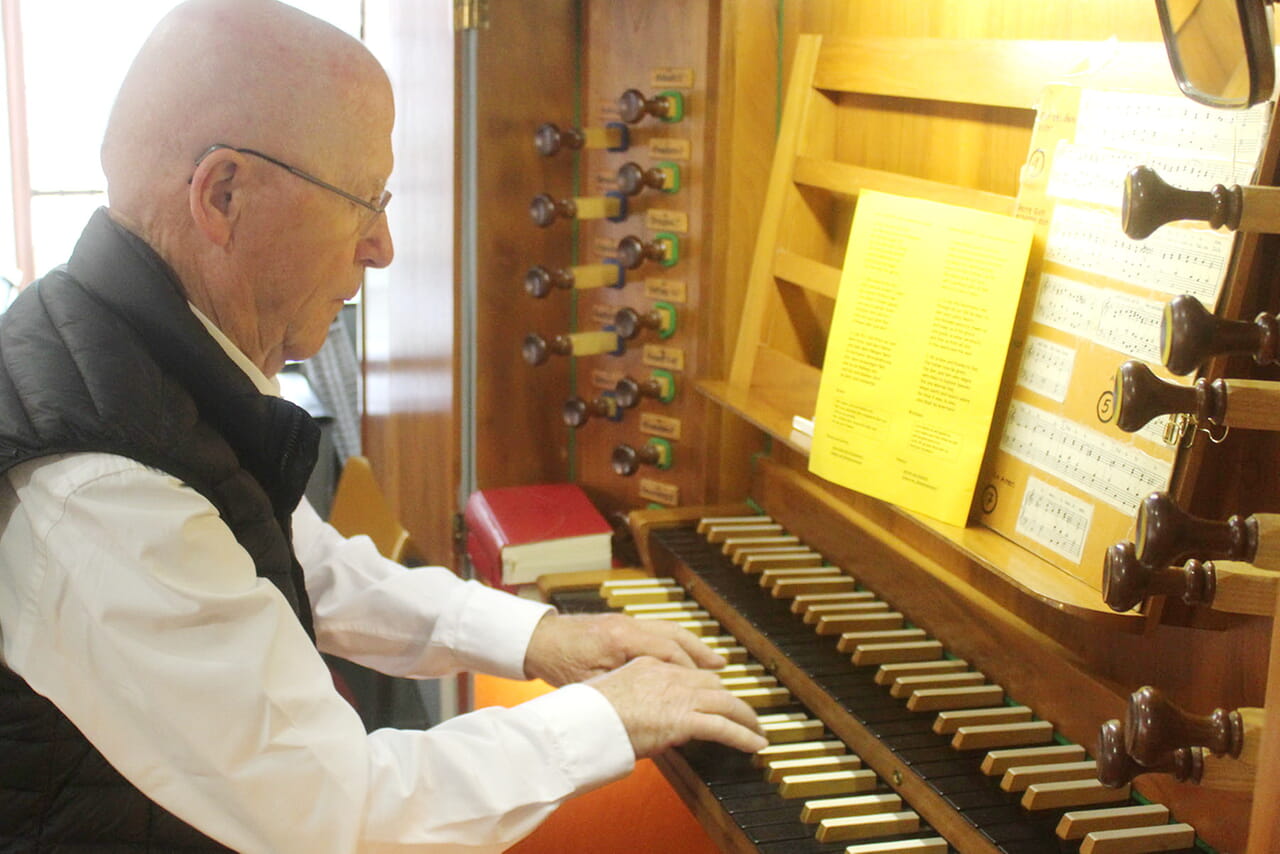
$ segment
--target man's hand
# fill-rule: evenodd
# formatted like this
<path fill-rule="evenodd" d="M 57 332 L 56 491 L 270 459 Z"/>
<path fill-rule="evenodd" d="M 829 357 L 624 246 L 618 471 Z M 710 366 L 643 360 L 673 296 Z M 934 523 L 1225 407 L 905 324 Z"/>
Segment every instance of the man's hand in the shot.
<path fill-rule="evenodd" d="M 534 630 L 526 654 L 524 667 L 527 678 L 540 678 L 556 687 L 589 679 L 611 671 L 640 656 L 648 656 L 688 669 L 716 669 L 725 665 L 724 660 L 688 631 L 665 621 L 643 621 L 619 614 L 561 615 L 552 612 L 543 618 Z"/>
<path fill-rule="evenodd" d="M 607 698 L 618 713 L 627 731 L 637 758 L 645 758 L 693 739 L 716 741 L 747 752 L 756 752 L 767 745 L 754 712 L 747 704 L 724 689 L 715 673 L 683 667 L 642 656 L 613 671 L 591 679 L 588 683 Z"/>

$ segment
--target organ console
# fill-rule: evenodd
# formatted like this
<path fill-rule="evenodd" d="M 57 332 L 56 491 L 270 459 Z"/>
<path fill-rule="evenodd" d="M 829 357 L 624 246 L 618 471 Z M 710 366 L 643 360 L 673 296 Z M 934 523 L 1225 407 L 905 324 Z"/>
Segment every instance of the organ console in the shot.
<path fill-rule="evenodd" d="M 618 98 L 618 108 L 622 120 L 628 124 L 634 124 L 649 116 L 671 124 L 683 120 L 685 107 L 683 93 L 677 90 L 668 90 L 657 93 L 651 99 L 636 89 L 628 89 Z"/>
<path fill-rule="evenodd" d="M 674 306 L 665 302 L 659 302 L 643 314 L 630 307 L 620 309 L 615 316 L 614 323 L 618 336 L 624 340 L 634 339 L 642 330 L 651 330 L 656 332 L 659 338 L 669 338 L 676 332 L 677 314 Z"/>
<path fill-rule="evenodd" d="M 986 525 L 987 486 L 1003 511 L 1020 500 L 985 468 L 968 526 L 949 526 L 836 486 L 810 473 L 807 444 L 791 425 L 812 415 L 854 215 L 865 191 L 902 194 L 1074 228 L 1051 198 L 1043 207 L 1023 194 L 1036 165 L 1036 129 L 1068 115 L 1041 109 L 1046 84 L 1090 63 L 1100 40 L 1115 34 L 1116 91 L 1173 94 L 1149 0 L 1116 0 L 1102 8 L 1061 0 L 939 5 L 927 28 L 892 0 L 798 0 L 784 4 L 729 4 L 713 0 L 550 0 L 565 16 L 497 0 L 515 16 L 506 45 L 529 54 L 529 64 L 492 87 L 500 117 L 482 128 L 516 128 L 518 147 L 489 151 L 481 282 L 514 282 L 537 258 L 572 258 L 574 266 L 525 276 L 530 294 L 572 288 L 574 299 L 529 301 L 522 319 L 483 287 L 478 315 L 487 341 L 508 341 L 480 364 L 514 362 L 513 341 L 529 329 L 595 329 L 613 323 L 593 344 L 551 336 L 531 346 L 534 363 L 569 354 L 538 372 L 490 370 L 478 378 L 480 413 L 521 401 L 521 425 L 482 423 L 478 485 L 573 477 L 609 512 L 628 511 L 645 568 L 673 581 L 631 609 L 681 621 L 734 662 L 723 677 L 757 705 L 774 742 L 760 759 L 694 743 L 660 761 L 718 850 L 749 852 L 943 850 L 979 854 L 1168 849 L 1187 852 L 1195 843 L 1244 854 L 1251 833 L 1249 793 L 1206 785 L 1208 766 L 1237 761 L 1197 746 L 1175 748 L 1200 765 L 1200 785 L 1136 762 L 1124 749 L 1124 723 L 1113 734 L 1126 770 L 1118 790 L 1100 784 L 1099 725 L 1123 720 L 1130 691 L 1156 685 L 1183 709 L 1263 709 L 1277 573 L 1215 554 L 1138 559 L 1137 543 L 1079 566 Z M 1225 443 L 1178 450 L 1167 491 L 1205 519 L 1280 509 L 1265 440 L 1250 430 L 1271 424 L 1263 370 L 1277 361 L 1272 239 L 1250 231 L 1245 213 L 1221 296 L 1177 297 L 1166 311 L 1160 354 L 1173 373 L 1193 374 L 1215 356 L 1246 353 L 1256 361 L 1226 378 L 1174 389 L 1135 368 L 1121 370 L 1137 391 L 1116 390 L 1117 420 L 1124 430 L 1162 414 L 1191 413 L 1201 424 L 1237 427 Z M 1142 453 L 1166 450 L 1092 418 L 1114 366 L 1138 352 L 1098 337 L 1068 348 L 1075 304 L 1037 341 L 1014 335 L 1022 354 L 1045 342 L 1075 371 L 1065 394 L 1090 416 L 1077 426 Z M 565 114 L 584 126 L 630 125 L 628 154 L 584 146 L 577 157 L 540 158 L 528 149 L 528 129 Z M 534 230 L 518 202 L 546 188 L 584 187 L 565 201 L 602 206 L 606 187 L 635 209 L 625 223 L 577 215 L 572 228 Z M 1073 281 L 1083 317 L 1138 328 L 1125 309 L 1137 292 L 1100 267 Z M 1047 477 L 1057 504 L 1026 501 L 1024 522 L 1058 536 L 1087 487 L 1075 479 Z M 780 526 L 692 547 L 699 516 L 747 514 L 742 497 Z M 629 201 L 619 174 L 626 163 L 679 165 L 681 190 Z M 1045 453 L 1073 461 L 1085 475 L 1128 477 L 1128 469 L 1080 450 L 1063 430 Z M 1208 179 L 1255 188 L 1274 183 L 1280 144 L 1269 138 L 1255 178 Z M 1096 553 L 1135 530 L 1106 528 L 1098 501 L 1087 532 Z M 683 316 L 671 337 L 658 337 L 650 310 L 663 301 Z M 1130 217 L 1153 229 L 1149 187 L 1138 177 Z M 594 428 L 570 435 L 556 404 L 569 398 Z M 1091 202 L 1115 232 L 1119 192 Z M 1113 246 L 1084 238 L 1077 252 L 1102 264 Z M 1204 228 L 1166 228 L 1151 245 L 1154 253 L 1174 231 L 1225 240 Z M 1060 283 L 1071 264 L 1059 258 L 1038 271 Z M 608 422 L 614 404 L 654 421 Z M 996 453 L 1005 412 L 998 407 L 988 452 Z M 561 202 L 546 198 L 547 221 L 566 218 Z M 866 830 L 818 822 L 863 818 Z M 695 840 L 677 837 L 666 848 L 684 854 Z M 537 49 L 519 46 L 543 26 Z M 666 370 L 681 392 L 654 378 Z M 1118 185 L 1129 160 L 1106 183 Z M 1171 275 L 1159 288 L 1184 287 Z"/>
<path fill-rule="evenodd" d="M 1194 851 L 1195 831 L 1188 823 L 1170 822 L 1168 808 L 1131 798 L 1129 779 L 1162 770 L 1188 781 L 1205 770 L 1203 753 L 1234 751 L 1243 716 L 1216 713 L 1207 721 L 1182 715 L 1168 705 L 1134 700 L 1132 720 L 1145 730 L 1137 742 L 1115 720 L 1105 726 L 1095 761 L 1082 746 L 1064 741 L 1053 724 L 1011 698 L 1008 688 L 904 615 L 932 594 L 920 590 L 901 611 L 858 575 L 792 536 L 786 517 L 804 518 L 816 508 L 788 506 L 768 517 L 708 517 L 665 511 L 633 514 L 632 523 L 658 579 L 604 584 L 599 594 L 615 608 L 688 626 L 732 662 L 722 675 L 726 685 L 757 707 L 771 745 L 754 758 L 711 744 L 693 744 L 663 757 L 661 764 L 685 796 L 714 814 L 723 851 L 841 852 L 850 841 L 867 847 L 847 850 L 1003 852 L 1079 851 Z M 896 572 L 862 532 L 827 530 L 826 544 L 855 536 L 843 549 L 869 576 L 892 577 Z M 813 499 L 799 486 L 774 497 Z M 808 566 L 773 566 L 789 553 Z M 1151 719 L 1166 733 L 1152 749 Z"/>
<path fill-rule="evenodd" d="M 617 174 L 618 191 L 627 196 L 635 196 L 646 188 L 656 189 L 665 193 L 674 193 L 680 189 L 680 166 L 673 162 L 664 162 L 656 164 L 646 169 L 635 162 L 628 162 L 619 167 Z"/>
<path fill-rule="evenodd" d="M 553 289 L 574 290 L 584 290 L 602 287 L 621 288 L 625 283 L 625 275 L 620 264 L 608 261 L 599 264 L 579 265 L 553 270 L 537 265 L 529 269 L 525 276 L 524 285 L 526 293 L 536 298 L 545 298 Z"/>
<path fill-rule="evenodd" d="M 627 125 L 619 122 L 610 122 L 601 127 L 560 129 L 556 124 L 548 122 L 539 125 L 535 132 L 535 149 L 543 156 L 553 156 L 563 149 L 575 150 L 592 149 L 599 149 L 611 152 L 625 152 L 629 146 L 629 129 Z"/>
<path fill-rule="evenodd" d="M 618 223 L 627 217 L 627 197 L 617 192 L 608 192 L 601 196 L 557 199 L 545 193 L 535 196 L 530 204 L 529 211 L 534 223 L 540 227 L 548 227 L 558 219 L 576 219 L 581 220 L 604 219 Z"/>
<path fill-rule="evenodd" d="M 1273 187 L 1234 185 L 1228 188 L 1220 184 L 1207 191 L 1194 191 L 1171 187 L 1149 166 L 1137 166 L 1125 176 L 1122 209 L 1122 230 L 1132 239 L 1144 239 L 1162 225 L 1177 220 L 1203 220 L 1213 228 L 1272 233 L 1280 230 L 1280 191 Z"/>

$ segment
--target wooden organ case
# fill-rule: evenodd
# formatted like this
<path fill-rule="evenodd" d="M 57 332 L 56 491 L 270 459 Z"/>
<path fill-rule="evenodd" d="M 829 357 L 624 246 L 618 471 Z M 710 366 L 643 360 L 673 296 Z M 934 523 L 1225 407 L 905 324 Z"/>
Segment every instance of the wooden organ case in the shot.
<path fill-rule="evenodd" d="M 1050 849 L 995 844 L 839 704 L 660 538 L 667 528 L 694 524 L 705 506 L 727 507 L 750 501 L 929 635 L 1053 725 L 1055 737 L 1094 752 L 1102 722 L 1124 717 L 1130 692 L 1151 684 L 1185 710 L 1264 708 L 1272 621 L 1154 597 L 1138 610 L 1114 614 L 1093 588 L 985 527 L 952 528 L 808 475 L 805 448 L 791 433 L 792 415 L 811 415 L 833 300 L 858 192 L 869 188 L 1010 214 L 1043 85 L 1088 66 L 1113 35 L 1121 45 L 1118 73 L 1171 89 L 1155 14 L 1146 0 L 1091 4 L 1054 0 L 954 4 L 936 0 L 737 2 L 730 0 L 489 0 L 490 27 L 481 37 L 477 486 L 574 479 L 610 512 L 629 514 L 640 555 L 659 574 L 672 575 L 839 737 L 958 851 L 1078 850 L 1079 841 Z M 1172 488 L 1182 504 L 1211 519 L 1280 509 L 1271 434 L 1237 429 L 1219 446 L 1200 441 L 1179 458 Z M 1244 791 L 1179 782 L 1169 773 L 1144 773 L 1132 785 L 1219 851 L 1271 851 L 1270 812 Z M 1221 313 L 1240 318 L 1274 308 L 1275 240 L 1241 234 Z M 693 764 L 674 754 L 664 764 L 676 786 L 725 850 L 761 850 L 721 812 Z M 1265 369 L 1235 357 L 1210 363 L 1214 376 L 1266 376 Z M 1277 143 L 1266 144 L 1258 183 L 1275 183 Z M 1263 760 L 1259 781 L 1280 771 Z"/>

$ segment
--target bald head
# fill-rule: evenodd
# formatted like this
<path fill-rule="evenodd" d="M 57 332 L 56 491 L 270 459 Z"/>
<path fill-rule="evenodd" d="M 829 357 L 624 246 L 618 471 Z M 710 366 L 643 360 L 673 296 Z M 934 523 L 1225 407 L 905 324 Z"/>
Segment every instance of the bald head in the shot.
<path fill-rule="evenodd" d="M 304 169 L 332 176 L 334 168 L 367 147 L 368 140 L 390 133 L 391 91 L 382 69 L 360 42 L 328 24 L 274 0 L 188 0 L 163 19 L 141 49 L 122 85 L 107 126 L 102 149 L 102 161 L 113 212 L 149 231 L 147 224 L 184 206 L 184 184 L 198 155 L 215 142 L 270 152 Z"/>

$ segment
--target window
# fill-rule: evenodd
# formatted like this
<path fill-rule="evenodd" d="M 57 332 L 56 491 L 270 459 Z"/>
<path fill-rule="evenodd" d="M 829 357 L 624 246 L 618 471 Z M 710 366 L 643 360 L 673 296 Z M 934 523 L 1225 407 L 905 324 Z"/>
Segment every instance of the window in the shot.
<path fill-rule="evenodd" d="M 174 0 L 131 0 L 127 3 L 105 3 L 100 0 L 0 0 L 5 13 L 5 48 L 21 60 L 21 79 L 9 82 L 23 84 L 6 111 L 16 135 L 0 128 L 0 158 L 15 165 L 13 170 L 0 169 L 0 275 L 18 281 L 28 280 L 65 261 L 91 211 L 106 203 L 105 182 L 99 163 L 99 146 L 115 93 L 133 57 L 157 21 L 178 3 Z M 362 0 L 293 0 L 292 4 L 359 37 Z M 10 138 L 17 139 L 10 151 Z"/>

